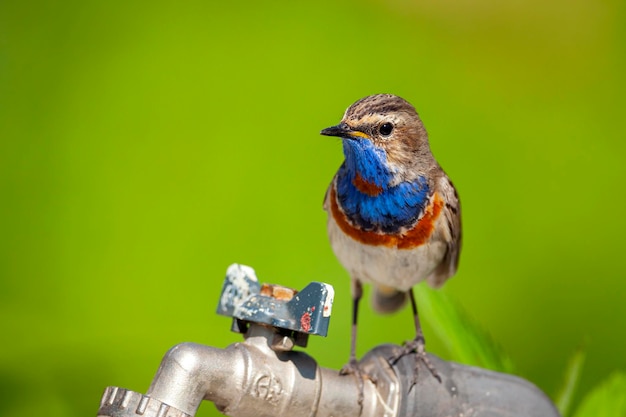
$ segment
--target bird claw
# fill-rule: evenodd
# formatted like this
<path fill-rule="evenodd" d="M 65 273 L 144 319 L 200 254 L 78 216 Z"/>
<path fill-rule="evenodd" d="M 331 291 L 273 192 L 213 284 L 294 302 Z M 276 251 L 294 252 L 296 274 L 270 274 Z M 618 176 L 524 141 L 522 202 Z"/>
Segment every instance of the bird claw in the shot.
<path fill-rule="evenodd" d="M 442 379 L 435 367 L 430 360 L 425 351 L 425 343 L 423 338 L 419 337 L 415 339 L 404 343 L 402 350 L 395 355 L 389 358 L 388 360 L 391 365 L 395 365 L 400 359 L 407 355 L 411 354 L 415 354 L 415 364 L 414 375 L 410 386 L 409 391 L 417 384 L 417 378 L 420 366 L 420 361 L 427 368 L 432 376 L 441 384 Z"/>
<path fill-rule="evenodd" d="M 339 373 L 341 375 L 354 375 L 357 382 L 358 394 L 358 403 L 361 408 L 363 406 L 364 398 L 364 382 L 366 378 L 376 385 L 377 380 L 373 377 L 369 375 L 362 372 L 358 363 L 355 359 L 351 359 L 347 364 L 343 366 Z"/>
<path fill-rule="evenodd" d="M 340 371 L 340 375 L 359 374 L 360 374 L 360 370 L 357 362 L 356 359 L 350 359 L 350 361 L 345 365 L 344 365 Z"/>
<path fill-rule="evenodd" d="M 339 375 L 354 375 L 357 382 L 358 394 L 358 403 L 361 408 L 363 406 L 364 398 L 364 380 L 363 375 L 357 362 L 355 358 L 351 358 L 349 362 L 340 369 Z"/>

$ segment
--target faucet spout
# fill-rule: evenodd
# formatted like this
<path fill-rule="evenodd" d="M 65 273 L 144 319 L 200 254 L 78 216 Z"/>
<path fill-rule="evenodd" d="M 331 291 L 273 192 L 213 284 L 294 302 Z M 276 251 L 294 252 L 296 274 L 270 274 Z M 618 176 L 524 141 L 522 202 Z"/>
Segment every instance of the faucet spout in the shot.
<path fill-rule="evenodd" d="M 176 408 L 189 415 L 194 416 L 203 399 L 213 401 L 219 408 L 220 404 L 227 405 L 235 400 L 244 374 L 245 361 L 237 360 L 239 356 L 243 356 L 236 346 L 225 350 L 193 343 L 181 343 L 171 348 L 166 354 L 148 390 L 146 395 Z"/>

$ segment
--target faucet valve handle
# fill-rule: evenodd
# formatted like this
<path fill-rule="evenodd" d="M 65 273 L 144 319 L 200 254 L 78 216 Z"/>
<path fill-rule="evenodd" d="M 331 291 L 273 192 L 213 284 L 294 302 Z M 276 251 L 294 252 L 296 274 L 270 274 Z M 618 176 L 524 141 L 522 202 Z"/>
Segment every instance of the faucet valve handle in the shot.
<path fill-rule="evenodd" d="M 260 284 L 253 268 L 238 264 L 233 264 L 228 268 L 221 293 L 217 310 L 218 314 L 233 318 L 233 331 L 245 333 L 250 323 L 257 323 L 275 328 L 279 335 L 292 338 L 295 344 L 301 346 L 306 346 L 308 335 L 327 336 L 334 295 L 334 290 L 331 285 L 319 282 L 312 282 L 300 291 L 274 284 Z M 286 344 L 283 349 L 277 350 L 289 350 Z"/>

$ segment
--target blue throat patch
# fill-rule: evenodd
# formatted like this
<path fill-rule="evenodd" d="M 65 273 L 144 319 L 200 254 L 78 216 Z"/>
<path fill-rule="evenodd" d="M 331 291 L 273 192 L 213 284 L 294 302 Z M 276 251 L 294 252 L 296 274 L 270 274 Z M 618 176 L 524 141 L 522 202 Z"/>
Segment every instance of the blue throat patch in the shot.
<path fill-rule="evenodd" d="M 387 233 L 396 233 L 403 227 L 411 226 L 419 217 L 423 211 L 430 193 L 426 178 L 420 177 L 410 182 L 403 182 L 391 188 L 388 184 L 394 177 L 388 166 L 385 151 L 373 145 L 372 141 L 359 139 L 343 139 L 345 161 L 339 170 L 337 177 L 337 193 L 338 203 L 352 223 L 368 231 L 379 231 Z M 381 192 L 376 195 L 369 195 L 359 191 L 354 184 L 354 180 L 359 175 L 364 180 L 381 188 Z"/>

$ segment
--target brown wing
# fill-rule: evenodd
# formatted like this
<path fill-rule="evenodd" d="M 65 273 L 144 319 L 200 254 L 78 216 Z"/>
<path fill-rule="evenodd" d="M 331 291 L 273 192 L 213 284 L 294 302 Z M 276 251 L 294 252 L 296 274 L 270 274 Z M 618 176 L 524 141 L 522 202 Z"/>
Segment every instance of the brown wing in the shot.
<path fill-rule="evenodd" d="M 439 287 L 449 278 L 455 274 L 458 266 L 460 252 L 462 239 L 461 216 L 461 212 L 460 201 L 456 189 L 445 173 L 440 179 L 438 192 L 443 196 L 445 203 L 442 214 L 445 221 L 444 225 L 445 229 L 442 234 L 447 244 L 447 250 L 441 263 L 427 279 L 428 283 L 435 288 Z"/>
<path fill-rule="evenodd" d="M 333 177 L 333 179 L 329 185 L 325 193 L 323 204 L 323 208 L 326 212 L 330 213 L 330 202 L 329 200 L 331 187 L 333 186 L 335 180 Z"/>

